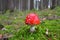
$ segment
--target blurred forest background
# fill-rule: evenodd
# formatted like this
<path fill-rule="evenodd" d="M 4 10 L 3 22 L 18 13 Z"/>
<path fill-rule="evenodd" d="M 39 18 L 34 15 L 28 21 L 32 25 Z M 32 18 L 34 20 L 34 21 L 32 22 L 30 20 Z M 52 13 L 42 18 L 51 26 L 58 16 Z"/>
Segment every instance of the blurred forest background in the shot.
<path fill-rule="evenodd" d="M 18 9 L 19 11 L 30 10 L 35 9 L 40 10 L 49 8 L 53 8 L 52 9 L 56 7 L 56 6 L 60 6 L 60 0 L 0 0 L 0 14 L 2 11 L 11 10 L 12 11 Z"/>
<path fill-rule="evenodd" d="M 9 40 L 7 39 L 12 40 L 60 40 L 60 0 L 0 0 L 0 40 L 5 40 L 3 39 Z M 25 24 L 25 19 L 27 14 L 32 13 L 30 12 L 34 12 L 38 15 L 41 22 L 39 25 L 35 25 L 38 26 L 36 28 L 36 32 L 32 33 L 31 34 L 28 30 L 30 29 L 30 26 Z M 48 35 L 46 35 L 46 31 L 48 28 Z"/>

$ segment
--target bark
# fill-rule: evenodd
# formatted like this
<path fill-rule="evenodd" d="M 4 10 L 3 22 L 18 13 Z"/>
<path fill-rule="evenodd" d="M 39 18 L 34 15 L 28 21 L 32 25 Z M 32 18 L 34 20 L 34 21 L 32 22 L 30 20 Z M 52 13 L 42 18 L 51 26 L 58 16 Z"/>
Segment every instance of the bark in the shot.
<path fill-rule="evenodd" d="M 41 0 L 41 9 L 43 9 L 43 0 Z"/>
<path fill-rule="evenodd" d="M 13 0 L 8 0 L 8 9 L 10 10 L 14 10 L 14 4 Z"/>

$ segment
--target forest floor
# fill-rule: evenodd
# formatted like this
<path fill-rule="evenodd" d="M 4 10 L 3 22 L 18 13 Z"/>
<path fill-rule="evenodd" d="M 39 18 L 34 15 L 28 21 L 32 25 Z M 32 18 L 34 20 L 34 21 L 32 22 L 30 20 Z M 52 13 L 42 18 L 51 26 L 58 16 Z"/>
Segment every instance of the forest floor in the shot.
<path fill-rule="evenodd" d="M 7 29 L 5 30 L 0 30 L 0 34 L 2 34 L 6 36 L 7 36 L 11 35 L 9 36 L 14 35 L 13 37 L 9 38 L 9 40 L 60 40 L 60 8 L 56 7 L 58 8 L 56 8 L 53 10 L 48 9 L 40 11 L 41 10 L 36 11 L 38 10 L 29 10 L 22 12 L 21 10 L 20 12 L 17 10 L 13 11 L 15 12 L 10 13 L 10 10 L 7 10 L 6 13 L 2 14 L 0 14 L 0 25 L 1 23 L 4 27 L 5 28 Z M 34 33 L 27 32 L 29 31 L 27 30 L 31 27 L 30 26 L 25 24 L 25 21 L 26 15 L 30 13 L 31 12 L 35 12 L 39 17 L 41 21 L 42 22 L 38 25 L 36 25 L 37 27 L 37 31 Z M 48 36 L 46 36 L 45 31 L 46 33 L 46 29 L 48 29 Z"/>

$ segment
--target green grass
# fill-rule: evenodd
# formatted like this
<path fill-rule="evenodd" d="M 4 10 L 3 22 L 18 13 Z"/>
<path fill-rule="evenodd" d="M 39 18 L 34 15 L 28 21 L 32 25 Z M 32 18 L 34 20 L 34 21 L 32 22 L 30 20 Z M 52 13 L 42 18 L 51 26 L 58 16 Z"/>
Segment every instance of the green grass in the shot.
<path fill-rule="evenodd" d="M 47 17 L 55 15 L 60 16 L 60 8 L 59 10 L 60 7 L 58 7 L 53 10 L 48 10 L 50 9 L 39 11 L 41 10 L 36 11 L 38 10 L 29 10 L 22 12 L 21 10 L 20 12 L 16 10 L 12 13 L 10 13 L 8 9 L 8 12 L 7 10 L 5 14 L 1 14 L 0 17 L 0 23 L 4 25 L 7 30 L 5 31 L 1 31 L 0 29 L 0 34 L 8 34 L 6 33 L 11 34 L 15 35 L 11 38 L 8 39 L 10 40 L 48 40 L 49 38 L 53 40 L 60 40 L 60 19 L 59 18 L 57 19 L 49 20 L 47 19 L 43 21 L 38 25 L 34 25 L 36 26 L 36 32 L 32 33 L 29 32 L 30 26 L 25 24 L 25 21 L 26 15 L 30 13 L 31 12 L 36 12 L 38 14 L 39 18 L 43 18 L 43 17 L 47 16 Z M 49 31 L 49 33 L 47 37 L 45 33 L 46 31 L 47 28 Z"/>
<path fill-rule="evenodd" d="M 36 28 L 36 32 L 32 33 L 29 32 L 29 30 L 30 26 L 26 25 L 22 26 L 19 30 L 19 31 L 16 32 L 14 37 L 9 40 L 48 40 L 48 38 L 50 38 L 53 40 L 59 40 L 60 38 L 60 24 L 59 26 L 60 20 L 50 20 L 52 21 L 47 20 L 45 21 L 39 25 L 35 26 L 38 28 Z M 46 31 L 47 28 L 49 31 L 48 37 L 47 37 L 45 33 Z M 56 37 L 55 38 L 55 36 L 56 36 Z"/>

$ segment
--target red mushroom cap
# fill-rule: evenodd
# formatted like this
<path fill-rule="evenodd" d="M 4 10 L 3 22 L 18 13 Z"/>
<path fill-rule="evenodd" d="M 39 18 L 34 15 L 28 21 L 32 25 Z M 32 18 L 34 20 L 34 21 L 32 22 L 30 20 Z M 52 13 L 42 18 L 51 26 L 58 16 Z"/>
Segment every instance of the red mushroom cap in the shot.
<path fill-rule="evenodd" d="M 35 13 L 31 13 L 27 15 L 26 18 L 25 23 L 31 25 L 36 25 L 40 23 L 40 21 L 38 17 Z"/>

